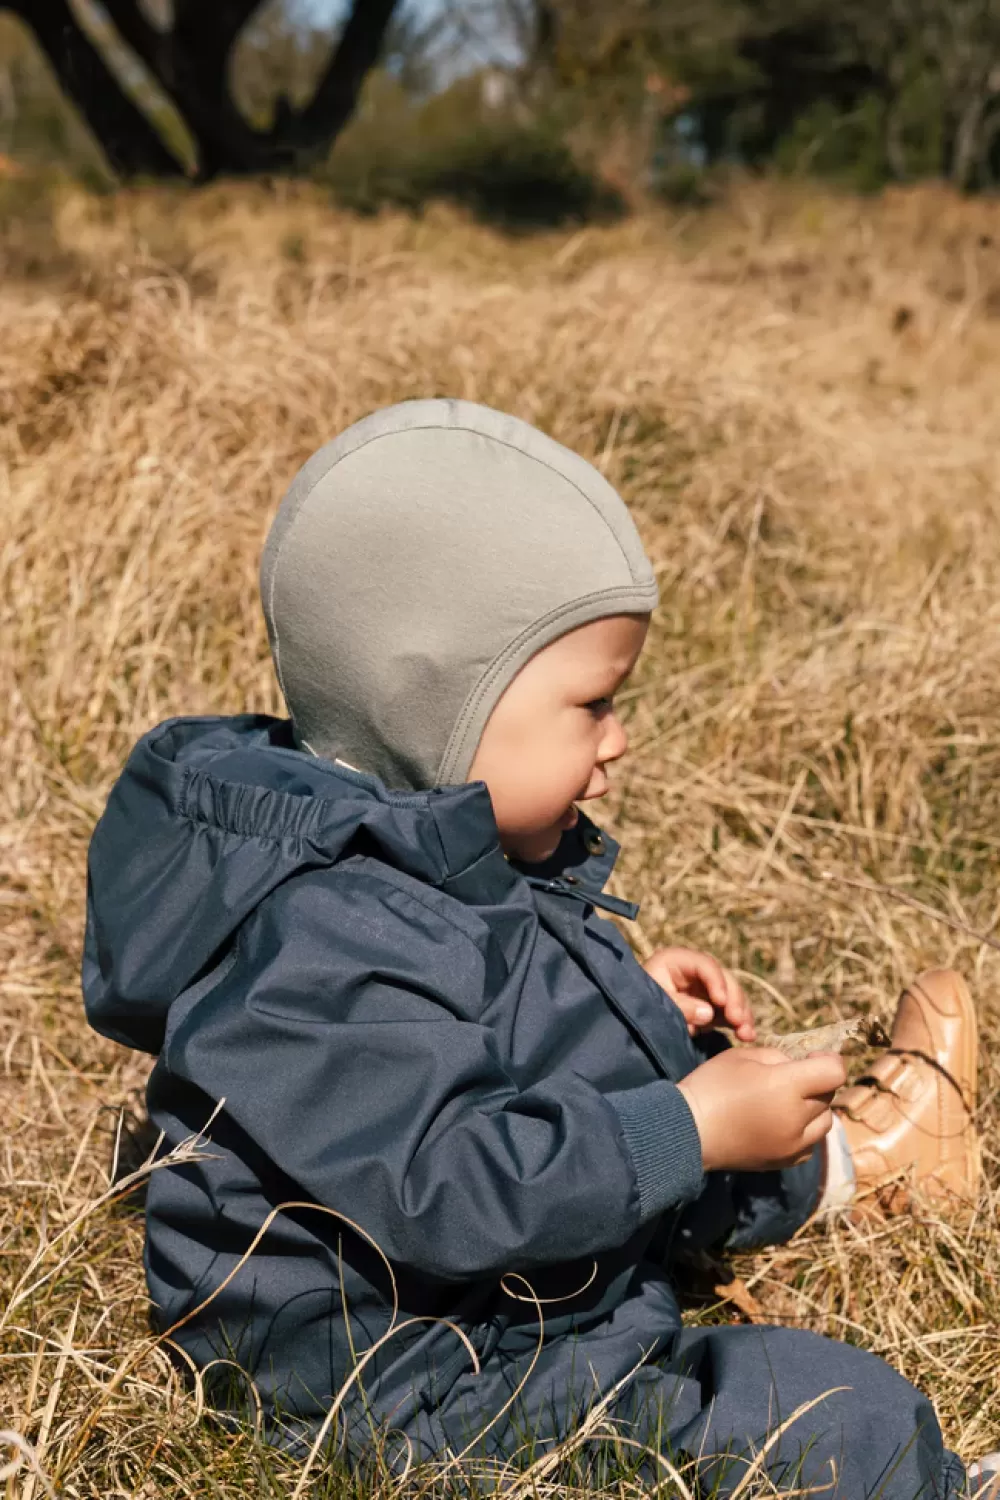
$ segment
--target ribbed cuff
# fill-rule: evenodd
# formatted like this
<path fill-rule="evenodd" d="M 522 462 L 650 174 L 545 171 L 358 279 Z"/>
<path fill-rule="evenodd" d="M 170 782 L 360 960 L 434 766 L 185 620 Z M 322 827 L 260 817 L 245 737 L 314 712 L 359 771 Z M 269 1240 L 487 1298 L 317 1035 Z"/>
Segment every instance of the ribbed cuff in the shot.
<path fill-rule="evenodd" d="M 672 1206 L 692 1200 L 700 1193 L 704 1180 L 700 1137 L 688 1103 L 677 1086 L 664 1080 L 604 1096 L 618 1115 L 637 1176 L 641 1217 L 644 1222 Z"/>

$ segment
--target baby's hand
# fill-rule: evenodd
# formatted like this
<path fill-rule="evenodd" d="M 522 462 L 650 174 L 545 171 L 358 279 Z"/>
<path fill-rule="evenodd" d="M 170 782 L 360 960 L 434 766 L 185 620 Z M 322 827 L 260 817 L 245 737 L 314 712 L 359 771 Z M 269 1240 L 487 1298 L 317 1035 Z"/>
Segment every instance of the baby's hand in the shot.
<path fill-rule="evenodd" d="M 785 1167 L 805 1160 L 833 1125 L 832 1096 L 846 1080 L 845 1064 L 839 1055 L 820 1052 L 800 1061 L 790 1061 L 775 1048 L 728 1049 L 696 1068 L 678 1084 L 689 1105 L 701 1138 L 703 1170 L 759 1171 Z"/>
<path fill-rule="evenodd" d="M 691 1036 L 720 1025 L 728 1026 L 740 1041 L 753 1042 L 757 1036 L 747 996 L 733 974 L 708 955 L 692 949 L 663 947 L 657 950 L 643 966 L 651 976 L 673 999 L 684 1016 Z"/>

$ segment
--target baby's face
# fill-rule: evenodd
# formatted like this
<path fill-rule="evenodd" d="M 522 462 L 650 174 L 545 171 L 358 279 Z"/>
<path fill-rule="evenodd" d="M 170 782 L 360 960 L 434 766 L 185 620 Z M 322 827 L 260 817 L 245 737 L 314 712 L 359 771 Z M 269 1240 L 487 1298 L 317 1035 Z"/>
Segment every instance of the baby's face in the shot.
<path fill-rule="evenodd" d="M 539 862 L 553 853 L 564 831 L 577 822 L 575 803 L 601 797 L 609 789 L 605 766 L 624 755 L 628 742 L 613 707 L 613 697 L 634 667 L 643 646 L 649 622 L 649 615 L 620 615 L 594 621 L 559 638 L 531 659 L 508 686 L 488 721 L 469 774 L 469 781 L 483 780 L 489 789 L 504 851 L 525 862 Z"/>

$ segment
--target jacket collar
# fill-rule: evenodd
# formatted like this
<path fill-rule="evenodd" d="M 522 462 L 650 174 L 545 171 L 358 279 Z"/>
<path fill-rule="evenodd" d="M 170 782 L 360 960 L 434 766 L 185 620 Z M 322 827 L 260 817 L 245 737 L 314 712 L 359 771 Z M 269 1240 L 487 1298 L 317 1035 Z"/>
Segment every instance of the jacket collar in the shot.
<path fill-rule="evenodd" d="M 619 844 L 580 810 L 577 824 L 565 832 L 555 852 L 545 861 L 529 865 L 513 860 L 516 869 L 527 876 L 542 880 L 562 879 L 568 881 L 571 886 L 577 884 L 594 893 L 602 891 L 610 877 L 619 852 Z"/>
<path fill-rule="evenodd" d="M 359 834 L 377 846 L 383 859 L 469 900 L 495 900 L 525 879 L 535 888 L 557 890 L 630 915 L 632 905 L 601 894 L 615 863 L 620 846 L 581 811 L 576 825 L 564 833 L 554 854 L 544 862 L 528 866 L 504 858 L 489 791 L 483 782 L 433 788 L 419 792 L 392 792 L 377 778 L 297 749 L 288 722 L 260 714 L 235 717 L 169 720 L 145 736 L 129 761 L 134 780 L 148 787 L 155 783 L 185 821 L 211 824 L 257 840 L 294 840 L 323 860 L 336 860 Z"/>
<path fill-rule="evenodd" d="M 581 811 L 575 826 L 564 835 L 553 855 L 546 861 L 533 865 L 511 862 L 533 889 L 574 899 L 632 920 L 638 916 L 639 904 L 603 892 L 616 861 L 620 846 Z"/>

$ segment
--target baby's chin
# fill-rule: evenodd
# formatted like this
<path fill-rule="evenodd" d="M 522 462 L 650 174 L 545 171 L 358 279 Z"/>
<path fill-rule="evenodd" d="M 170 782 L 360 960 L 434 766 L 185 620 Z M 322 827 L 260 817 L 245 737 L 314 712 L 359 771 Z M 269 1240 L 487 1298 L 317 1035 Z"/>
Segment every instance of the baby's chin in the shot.
<path fill-rule="evenodd" d="M 542 830 L 513 834 L 501 840 L 506 853 L 521 862 L 532 864 L 544 862 L 556 852 L 565 831 L 576 825 L 579 815 L 575 805 L 555 823 Z"/>

